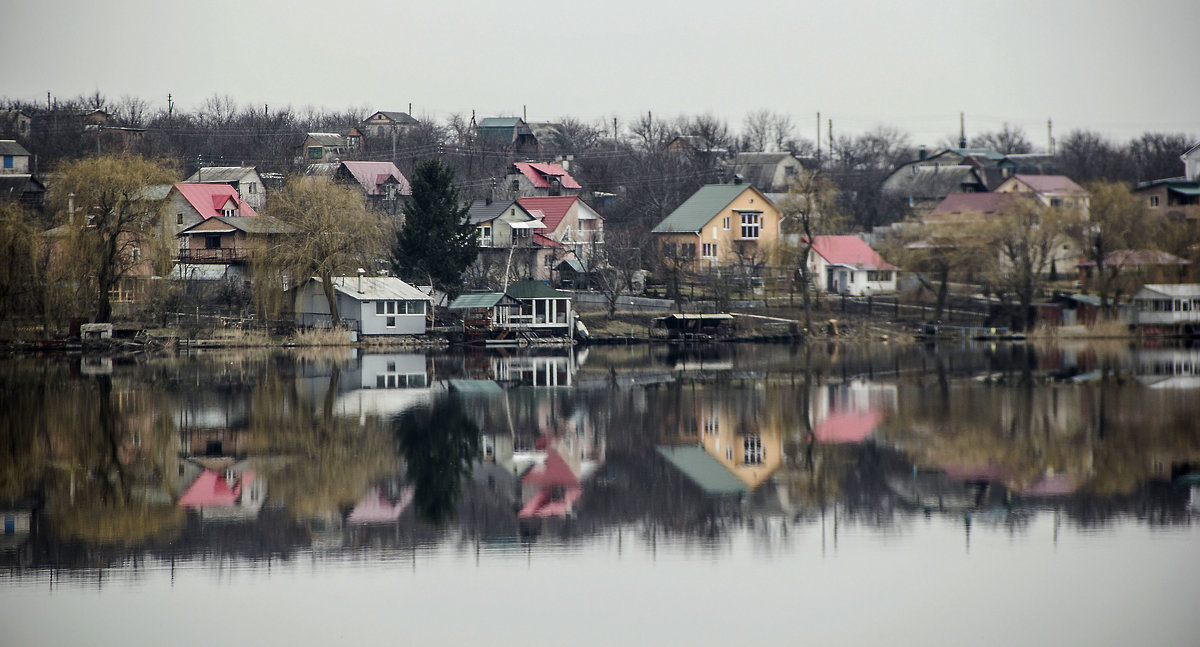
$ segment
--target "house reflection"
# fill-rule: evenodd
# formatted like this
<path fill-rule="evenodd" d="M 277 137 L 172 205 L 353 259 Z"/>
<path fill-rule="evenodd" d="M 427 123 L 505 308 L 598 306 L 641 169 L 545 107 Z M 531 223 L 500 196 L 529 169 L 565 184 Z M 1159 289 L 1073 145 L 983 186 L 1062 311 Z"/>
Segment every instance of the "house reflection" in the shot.
<path fill-rule="evenodd" d="M 362 418 L 369 415 L 384 417 L 398 414 L 417 406 L 430 405 L 435 393 L 443 389 L 435 383 L 432 364 L 424 353 L 368 353 L 347 364 L 337 381 L 338 392 L 335 409 L 336 415 Z"/>

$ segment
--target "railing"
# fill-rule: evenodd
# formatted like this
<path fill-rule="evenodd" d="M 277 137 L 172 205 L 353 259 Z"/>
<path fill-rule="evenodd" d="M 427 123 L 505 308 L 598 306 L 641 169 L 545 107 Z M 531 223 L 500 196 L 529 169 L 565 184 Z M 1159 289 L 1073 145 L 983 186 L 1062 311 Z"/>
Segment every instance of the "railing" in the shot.
<path fill-rule="evenodd" d="M 202 263 L 207 262 L 229 262 L 247 260 L 251 254 L 248 250 L 240 248 L 218 248 L 212 249 L 200 248 L 198 249 L 180 249 L 178 258 L 180 262 Z"/>

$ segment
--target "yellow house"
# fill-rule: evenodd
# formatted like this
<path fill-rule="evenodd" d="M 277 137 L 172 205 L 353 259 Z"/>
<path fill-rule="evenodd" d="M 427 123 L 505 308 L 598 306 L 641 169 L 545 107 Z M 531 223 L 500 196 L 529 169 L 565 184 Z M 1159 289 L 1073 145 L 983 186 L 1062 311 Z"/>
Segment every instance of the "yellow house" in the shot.
<path fill-rule="evenodd" d="M 653 229 L 659 252 L 664 258 L 676 259 L 684 270 L 699 271 L 707 268 L 761 263 L 770 248 L 779 241 L 781 212 L 760 190 L 745 184 L 713 184 L 702 187 Z"/>

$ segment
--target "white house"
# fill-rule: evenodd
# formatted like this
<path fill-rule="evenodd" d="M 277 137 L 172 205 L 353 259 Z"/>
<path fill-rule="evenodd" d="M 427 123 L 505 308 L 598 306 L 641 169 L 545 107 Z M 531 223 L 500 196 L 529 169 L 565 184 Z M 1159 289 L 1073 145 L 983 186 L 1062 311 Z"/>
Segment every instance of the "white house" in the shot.
<path fill-rule="evenodd" d="M 810 274 L 814 277 L 814 288 L 828 293 L 861 296 L 895 291 L 898 267 L 887 262 L 859 237 L 851 235 L 836 236 L 817 236 L 813 238 L 812 251 L 808 260 Z"/>
<path fill-rule="evenodd" d="M 1176 327 L 1194 334 L 1200 332 L 1200 284 L 1146 284 L 1132 297 L 1132 305 L 1127 311 L 1127 319 L 1130 324 L 1142 326 L 1153 326 Z"/>
<path fill-rule="evenodd" d="M 360 277 L 333 277 L 333 281 L 339 315 L 343 326 L 364 335 L 420 335 L 426 333 L 426 314 L 431 308 L 431 296 L 395 277 Z M 320 279 L 315 277 L 295 290 L 295 322 L 300 327 L 329 328 L 332 323 L 329 305 Z"/>

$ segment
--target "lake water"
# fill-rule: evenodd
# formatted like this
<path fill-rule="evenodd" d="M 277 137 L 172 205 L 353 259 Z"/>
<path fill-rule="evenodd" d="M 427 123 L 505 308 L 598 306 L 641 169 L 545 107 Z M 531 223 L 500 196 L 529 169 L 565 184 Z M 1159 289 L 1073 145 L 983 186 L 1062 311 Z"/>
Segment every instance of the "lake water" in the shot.
<path fill-rule="evenodd" d="M 872 348 L 818 344 L 611 347 L 540 353 L 355 353 L 349 350 L 220 352 L 169 358 L 52 357 L 0 360 L 0 515 L 0 645 L 306 644 L 420 640 L 437 644 L 725 644 L 735 640 L 821 641 L 841 645 L 1197 645 L 1200 636 L 1200 350 L 1187 346 L 879 345 Z"/>

